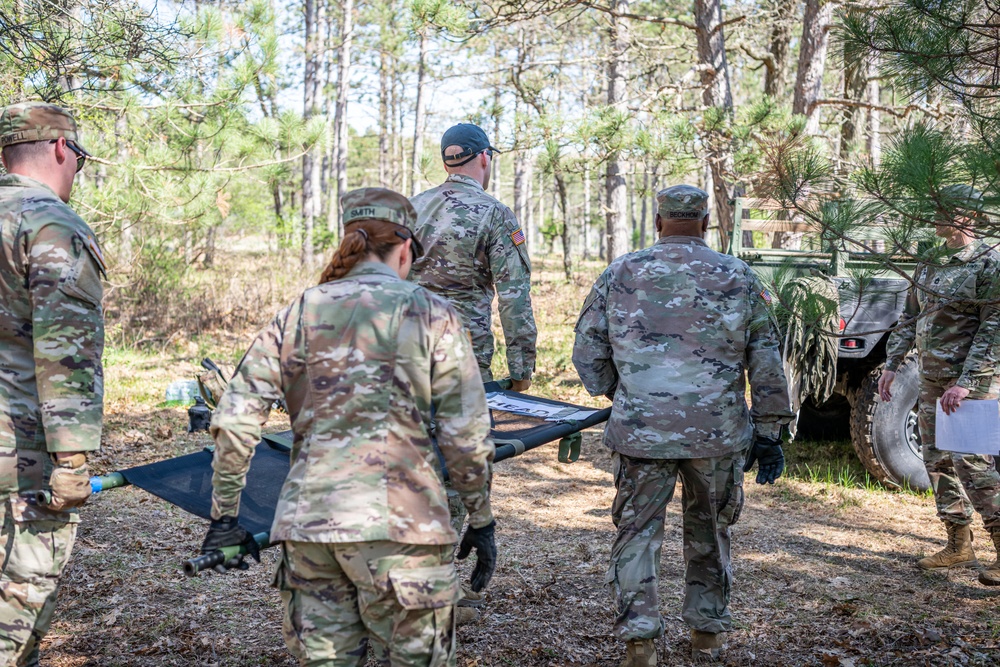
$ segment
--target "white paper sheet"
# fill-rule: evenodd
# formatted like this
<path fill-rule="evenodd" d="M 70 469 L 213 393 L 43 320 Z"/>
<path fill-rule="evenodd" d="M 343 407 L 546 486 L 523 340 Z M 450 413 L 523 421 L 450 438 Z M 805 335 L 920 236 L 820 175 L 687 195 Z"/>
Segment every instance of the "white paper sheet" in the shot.
<path fill-rule="evenodd" d="M 950 416 L 944 413 L 938 399 L 936 409 L 936 429 L 935 444 L 938 449 L 962 453 L 994 455 L 1000 454 L 1000 403 L 996 400 L 975 400 L 963 399 L 958 408 Z"/>
<path fill-rule="evenodd" d="M 532 401 L 527 398 L 508 396 L 499 392 L 491 392 L 486 395 L 489 408 L 495 410 L 536 417 L 549 421 L 582 420 L 594 414 L 597 410 L 579 410 L 574 407 L 568 407 Z"/>

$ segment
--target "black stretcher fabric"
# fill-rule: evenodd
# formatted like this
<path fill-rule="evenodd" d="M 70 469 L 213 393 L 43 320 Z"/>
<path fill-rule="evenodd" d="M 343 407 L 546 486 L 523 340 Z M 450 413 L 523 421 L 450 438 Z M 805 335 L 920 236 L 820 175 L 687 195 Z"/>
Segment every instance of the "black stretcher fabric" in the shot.
<path fill-rule="evenodd" d="M 128 482 L 188 512 L 205 519 L 210 519 L 211 502 L 212 452 L 206 450 L 199 452 L 120 471 Z M 252 533 L 269 532 L 280 491 L 290 466 L 289 455 L 292 432 L 284 432 L 265 436 L 254 453 L 241 500 L 240 523 Z M 610 414 L 610 408 L 606 408 L 581 421 L 547 422 L 539 418 L 491 410 L 492 433 L 497 449 L 495 461 L 500 461 L 606 421 Z M 567 403 L 506 391 L 502 393 L 544 404 L 584 408 Z M 499 391 L 487 384 L 487 391 Z"/>

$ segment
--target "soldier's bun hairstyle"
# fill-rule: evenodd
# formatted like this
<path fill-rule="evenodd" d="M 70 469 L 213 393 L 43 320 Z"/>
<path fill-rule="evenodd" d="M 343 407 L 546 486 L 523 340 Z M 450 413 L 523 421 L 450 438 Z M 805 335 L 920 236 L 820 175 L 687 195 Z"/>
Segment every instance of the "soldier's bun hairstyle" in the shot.
<path fill-rule="evenodd" d="M 349 223 L 346 227 L 344 237 L 321 276 L 320 284 L 343 278 L 358 262 L 363 261 L 371 253 L 383 260 L 389 255 L 395 246 L 399 245 L 407 240 L 396 233 L 401 227 L 385 221 L 372 219 L 361 219 Z"/>

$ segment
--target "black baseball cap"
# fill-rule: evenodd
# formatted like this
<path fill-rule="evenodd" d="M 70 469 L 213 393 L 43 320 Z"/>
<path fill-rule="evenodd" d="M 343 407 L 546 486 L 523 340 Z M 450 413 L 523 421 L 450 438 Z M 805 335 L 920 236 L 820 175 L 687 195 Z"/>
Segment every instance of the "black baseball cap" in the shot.
<path fill-rule="evenodd" d="M 488 149 L 499 154 L 499 149 L 492 147 L 486 133 L 477 125 L 466 123 L 460 123 L 448 129 L 441 138 L 441 155 L 447 166 L 461 166 L 483 151 Z M 445 151 L 449 146 L 461 146 L 463 151 L 455 155 L 445 157 Z M 456 164 L 455 160 L 463 160 Z"/>

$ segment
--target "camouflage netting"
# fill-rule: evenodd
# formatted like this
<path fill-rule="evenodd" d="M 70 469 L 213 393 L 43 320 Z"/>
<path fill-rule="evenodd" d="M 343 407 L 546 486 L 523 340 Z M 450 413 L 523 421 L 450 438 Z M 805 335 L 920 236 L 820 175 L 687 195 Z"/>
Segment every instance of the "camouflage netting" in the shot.
<path fill-rule="evenodd" d="M 808 397 L 817 405 L 824 403 L 833 395 L 836 381 L 837 338 L 828 334 L 839 330 L 839 299 L 836 284 L 827 276 L 811 276 L 796 279 L 790 282 L 784 291 L 783 302 L 792 313 L 785 336 L 784 355 L 784 366 L 795 411 Z"/>

